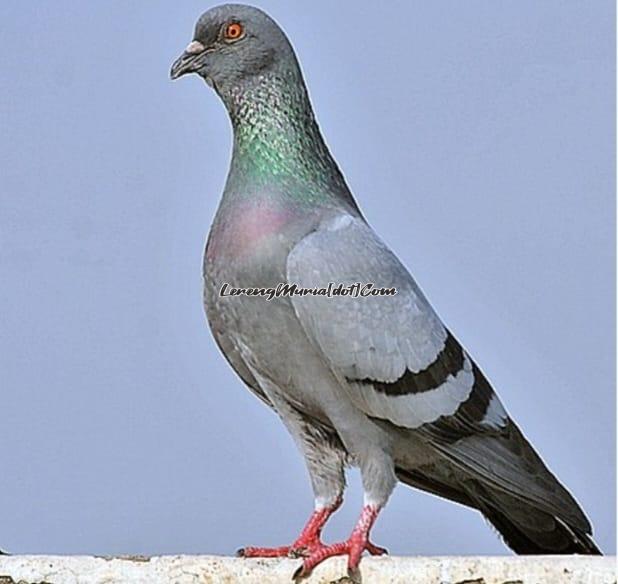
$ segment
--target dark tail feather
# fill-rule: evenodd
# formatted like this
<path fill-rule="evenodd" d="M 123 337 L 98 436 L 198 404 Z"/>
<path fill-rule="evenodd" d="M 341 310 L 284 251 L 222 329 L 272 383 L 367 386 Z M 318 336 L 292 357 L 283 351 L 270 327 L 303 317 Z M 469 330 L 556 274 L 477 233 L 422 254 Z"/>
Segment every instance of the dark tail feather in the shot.
<path fill-rule="evenodd" d="M 478 508 L 488 520 L 498 531 L 508 546 L 519 555 L 563 554 L 603 555 L 589 534 L 569 524 L 557 517 L 539 509 L 530 504 L 503 493 L 490 492 L 476 483 L 473 497 Z M 476 496 L 480 490 L 484 491 L 481 497 Z"/>
<path fill-rule="evenodd" d="M 532 504 L 482 484 L 475 480 L 465 479 L 458 483 L 453 483 L 438 474 L 435 469 L 410 470 L 398 467 L 396 473 L 399 479 L 410 486 L 421 489 L 479 510 L 500 534 L 507 545 L 516 553 L 522 555 L 567 554 L 603 555 L 586 530 L 571 525 L 551 514 L 536 507 Z"/>

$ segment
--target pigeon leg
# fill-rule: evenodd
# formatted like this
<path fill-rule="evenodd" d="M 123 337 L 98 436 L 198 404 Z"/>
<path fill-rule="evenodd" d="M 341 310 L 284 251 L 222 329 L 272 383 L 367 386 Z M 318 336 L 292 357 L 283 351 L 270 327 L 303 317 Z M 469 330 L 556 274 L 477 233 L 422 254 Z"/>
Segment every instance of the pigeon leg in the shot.
<path fill-rule="evenodd" d="M 386 549 L 376 546 L 369 541 L 369 533 L 378 515 L 380 508 L 374 505 L 365 505 L 359 519 L 348 540 L 330 545 L 322 545 L 314 549 L 295 573 L 293 577 L 294 580 L 308 576 L 316 566 L 328 558 L 340 555 L 348 555 L 348 572 L 353 578 L 357 573 L 361 555 L 366 550 L 372 555 L 382 555 L 388 553 Z"/>
<path fill-rule="evenodd" d="M 291 545 L 273 548 L 251 547 L 241 548 L 236 554 L 241 557 L 283 557 L 285 556 L 294 557 L 310 556 L 316 549 L 323 549 L 324 545 L 320 540 L 322 529 L 330 517 L 341 505 L 342 499 L 338 498 L 333 505 L 319 507 L 313 512 L 298 538 Z"/>

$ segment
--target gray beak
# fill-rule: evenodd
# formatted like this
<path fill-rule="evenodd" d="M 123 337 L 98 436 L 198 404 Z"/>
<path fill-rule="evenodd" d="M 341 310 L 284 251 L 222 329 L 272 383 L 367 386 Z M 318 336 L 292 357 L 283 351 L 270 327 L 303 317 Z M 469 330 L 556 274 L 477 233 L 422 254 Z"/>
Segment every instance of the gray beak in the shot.
<path fill-rule="evenodd" d="M 198 41 L 192 41 L 187 47 L 184 52 L 173 64 L 170 71 L 170 76 L 172 80 L 175 80 L 186 74 L 197 72 L 203 63 L 202 57 L 206 53 L 206 49 L 203 44 Z"/>

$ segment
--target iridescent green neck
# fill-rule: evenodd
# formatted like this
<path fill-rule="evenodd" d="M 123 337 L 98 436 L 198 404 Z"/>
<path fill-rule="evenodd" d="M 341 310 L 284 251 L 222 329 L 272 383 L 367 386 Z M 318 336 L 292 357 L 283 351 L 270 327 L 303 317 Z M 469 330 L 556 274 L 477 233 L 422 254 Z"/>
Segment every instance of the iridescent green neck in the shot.
<path fill-rule="evenodd" d="M 227 186 L 238 190 L 250 185 L 255 188 L 275 186 L 286 186 L 284 194 L 295 198 L 313 200 L 341 196 L 345 199 L 351 198 L 344 180 L 322 137 L 314 116 L 300 71 L 288 70 L 265 73 L 256 78 L 252 83 L 233 89 L 225 99 L 234 130 L 233 156 Z"/>

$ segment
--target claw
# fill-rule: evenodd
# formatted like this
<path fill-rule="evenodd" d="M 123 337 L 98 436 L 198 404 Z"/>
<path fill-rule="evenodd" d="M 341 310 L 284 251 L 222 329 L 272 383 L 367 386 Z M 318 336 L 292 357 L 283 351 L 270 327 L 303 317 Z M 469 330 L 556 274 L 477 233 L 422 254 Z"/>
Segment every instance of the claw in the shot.
<path fill-rule="evenodd" d="M 296 582 L 304 577 L 303 570 L 303 565 L 301 564 L 295 571 L 292 577 L 292 581 Z"/>
<path fill-rule="evenodd" d="M 385 548 L 377 546 L 372 543 L 368 541 L 366 545 L 366 549 L 370 554 L 371 555 L 377 556 L 384 555 L 388 555 L 389 551 Z"/>

